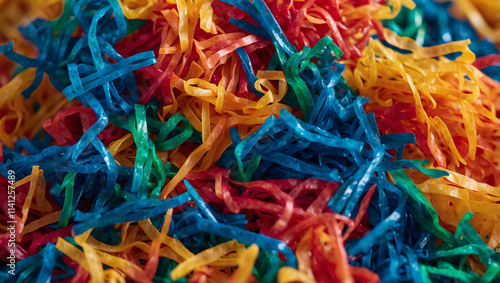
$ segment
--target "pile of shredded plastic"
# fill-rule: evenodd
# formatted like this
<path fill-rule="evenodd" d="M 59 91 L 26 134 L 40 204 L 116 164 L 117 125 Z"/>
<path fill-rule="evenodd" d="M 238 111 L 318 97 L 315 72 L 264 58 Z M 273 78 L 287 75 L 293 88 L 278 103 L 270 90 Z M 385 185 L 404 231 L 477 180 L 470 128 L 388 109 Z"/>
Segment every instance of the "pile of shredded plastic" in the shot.
<path fill-rule="evenodd" d="M 1 242 L 0 282 L 382 282 L 495 282 L 500 280 L 500 132 L 500 71 L 495 65 L 500 64 L 499 2 L 487 0 L 457 0 L 445 3 L 428 0 L 222 0 L 70 0 L 64 1 L 18 0 L 0 2 L 0 147 Z"/>

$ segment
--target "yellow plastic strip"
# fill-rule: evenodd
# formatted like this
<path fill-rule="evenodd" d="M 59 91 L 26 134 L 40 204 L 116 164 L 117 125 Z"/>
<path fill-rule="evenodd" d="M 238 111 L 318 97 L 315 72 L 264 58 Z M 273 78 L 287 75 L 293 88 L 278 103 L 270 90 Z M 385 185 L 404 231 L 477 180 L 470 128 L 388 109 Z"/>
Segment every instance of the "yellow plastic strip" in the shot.
<path fill-rule="evenodd" d="M 213 0 L 196 0 L 199 4 L 200 8 L 200 25 L 201 29 L 202 29 L 208 33 L 210 33 L 212 29 L 212 20 L 213 10 L 211 5 Z"/>
<path fill-rule="evenodd" d="M 189 44 L 188 37 L 188 25 L 189 27 L 188 10 L 189 8 L 186 2 L 186 0 L 176 0 L 177 8 L 179 15 L 179 37 L 181 49 L 182 52 L 185 52 L 188 48 Z"/>
<path fill-rule="evenodd" d="M 82 247 L 85 255 L 87 270 L 91 276 L 91 280 L 97 282 L 104 277 L 103 272 L 103 268 L 101 260 L 97 254 L 96 250 L 91 247 L 86 241 L 90 234 L 91 230 L 90 230 L 82 234 L 74 237 L 75 242 Z"/>
<path fill-rule="evenodd" d="M 26 177 L 22 180 L 16 183 L 15 185 L 16 187 L 25 183 L 29 181 L 30 183 L 30 187 L 25 199 L 25 201 L 22 208 L 22 222 L 25 223 L 30 209 L 33 198 L 34 195 L 38 185 L 38 180 L 40 173 L 44 174 L 42 170 L 39 170 L 39 166 L 33 166 L 32 169 L 32 173 L 31 175 Z"/>
<path fill-rule="evenodd" d="M 500 13 L 500 5 L 495 1 L 487 0 L 489 1 L 483 1 L 457 0 L 453 0 L 459 6 L 461 10 L 467 17 L 472 26 L 476 29 L 478 33 L 484 37 L 491 39 L 493 42 L 498 43 L 500 42 L 500 30 L 497 25 L 492 27 L 487 21 L 488 19 L 490 23 L 496 23 L 498 20 L 498 13 Z M 481 11 L 477 9 L 481 7 Z M 486 20 L 484 16 L 488 17 L 487 18 Z"/>
<path fill-rule="evenodd" d="M 225 282 L 230 283 L 248 282 L 252 274 L 253 267 L 257 258 L 259 253 L 259 249 L 257 245 L 253 244 L 249 248 L 244 251 L 239 260 L 239 265 L 238 269 L 234 272 L 228 281 Z"/>
<path fill-rule="evenodd" d="M 316 283 L 316 281 L 305 274 L 291 267 L 285 266 L 280 268 L 277 275 L 277 279 L 278 283 L 290 283 L 294 282 L 311 283 Z"/>
<path fill-rule="evenodd" d="M 239 243 L 235 240 L 231 240 L 231 241 L 224 243 L 203 251 L 196 255 L 179 264 L 176 268 L 173 269 L 170 275 L 171 279 L 175 281 L 176 280 L 187 275 L 191 272 L 197 268 L 215 261 L 220 258 L 229 253 L 234 252 L 238 250 L 244 249 L 244 245 Z"/>
<path fill-rule="evenodd" d="M 62 211 L 61 210 L 49 214 L 44 216 L 44 217 L 32 221 L 25 226 L 23 230 L 22 235 L 25 235 L 37 230 L 42 227 L 58 222 Z"/>

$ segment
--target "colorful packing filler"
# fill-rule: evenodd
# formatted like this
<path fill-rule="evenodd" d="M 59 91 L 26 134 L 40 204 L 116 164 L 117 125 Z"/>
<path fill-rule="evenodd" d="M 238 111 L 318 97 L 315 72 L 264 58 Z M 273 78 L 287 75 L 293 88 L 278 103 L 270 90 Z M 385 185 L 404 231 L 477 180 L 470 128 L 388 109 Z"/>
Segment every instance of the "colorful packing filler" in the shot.
<path fill-rule="evenodd" d="M 485 19 L 481 19 L 477 15 L 476 5 L 483 6 L 489 2 L 491 11 L 500 11 L 500 6 L 494 1 L 473 1 L 463 0 L 449 1 L 415 0 L 417 7 L 411 10 L 404 6 L 396 18 L 383 21 L 384 25 L 392 30 L 401 36 L 410 37 L 414 39 L 420 46 L 432 46 L 445 43 L 449 43 L 453 41 L 470 40 L 469 48 L 474 52 L 477 58 L 472 64 L 490 77 L 499 80 L 499 73 L 500 69 L 498 65 L 499 57 L 499 52 L 496 46 L 499 42 L 497 37 L 491 36 L 484 38 L 479 27 L 477 34 L 474 28 L 478 22 L 491 21 L 493 20 L 485 18 L 493 15 L 484 14 Z M 477 20 L 465 21 L 459 19 L 469 17 Z M 446 57 L 453 59 L 457 54 L 447 54 Z"/>
<path fill-rule="evenodd" d="M 9 188 L 8 172 L 15 172 L 15 275 L 6 262 L 0 269 L 1 282 L 290 282 L 469 281 L 492 282 L 500 280 L 500 209 L 500 117 L 496 112 L 500 104 L 497 65 L 500 30 L 494 27 L 500 4 L 490 0 L 456 0 L 451 3 L 436 3 L 430 0 L 356 1 L 168 0 L 95 0 L 31 1 L 0 2 L 0 11 L 12 19 L 1 22 L 0 93 L 0 184 Z M 9 204 L 2 202 L 1 258 L 8 258 Z M 8 199 L 9 189 L 1 190 L 3 200 Z"/>

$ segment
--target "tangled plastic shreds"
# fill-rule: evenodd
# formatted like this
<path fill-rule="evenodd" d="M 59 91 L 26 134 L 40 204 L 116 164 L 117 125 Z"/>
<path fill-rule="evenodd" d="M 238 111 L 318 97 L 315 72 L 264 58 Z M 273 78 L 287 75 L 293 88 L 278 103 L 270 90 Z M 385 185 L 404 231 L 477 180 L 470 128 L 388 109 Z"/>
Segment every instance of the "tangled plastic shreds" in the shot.
<path fill-rule="evenodd" d="M 500 122 L 496 116 L 495 105 L 498 98 L 498 89 L 490 87 L 481 80 L 483 74 L 472 65 L 474 54 L 467 48 L 467 41 L 456 42 L 430 47 L 420 47 L 410 38 L 398 38 L 391 31 L 387 30 L 386 40 L 395 47 L 412 53 L 406 54 L 390 49 L 377 40 L 370 42 L 362 57 L 346 73 L 347 82 L 362 95 L 372 98 L 365 108 L 374 112 L 381 132 L 385 134 L 407 132 L 415 133 L 417 143 L 406 150 L 407 158 L 428 159 L 436 166 L 440 166 L 493 185 L 499 185 L 498 165 L 500 160 L 497 129 Z M 461 56 L 452 61 L 440 56 L 460 51 Z"/>
<path fill-rule="evenodd" d="M 495 106 L 498 102 L 496 84 L 473 67 L 474 54 L 461 42 L 426 49 L 382 29 L 379 20 L 394 18 L 403 6 L 414 7 L 412 1 L 246 1 L 66 0 L 61 17 L 53 22 L 38 19 L 20 30 L 25 39 L 13 35 L 0 51 L 20 66 L 14 73 L 11 62 L 2 71 L 0 94 L 0 160 L 1 186 L 13 189 L 0 191 L 1 200 L 15 194 L 15 203 L 2 205 L 2 226 L 15 208 L 15 275 L 8 266 L 1 266 L 0 281 L 22 282 L 129 282 L 371 282 L 494 281 L 499 279 L 498 235 L 498 139 Z M 411 54 L 398 53 L 369 38 L 374 33 L 400 49 L 411 50 Z M 7 257 L 10 231 L 2 227 L 0 256 Z M 441 56 L 460 51 L 464 54 L 453 62 Z M 14 171 L 17 183 L 6 178 Z M 443 167 L 434 169 L 425 159 Z"/>
<path fill-rule="evenodd" d="M 441 221 L 454 232 L 459 222 L 469 211 L 477 214 L 471 222 L 483 239 L 496 249 L 496 241 L 489 238 L 497 233 L 493 224 L 498 216 L 498 193 L 500 152 L 498 130 L 499 122 L 495 109 L 498 98 L 498 89 L 489 86 L 483 82 L 481 73 L 472 65 L 473 56 L 464 42 L 453 42 L 442 45 L 423 48 L 418 46 L 410 39 L 396 41 L 393 33 L 388 31 L 386 38 L 390 44 L 398 48 L 411 51 L 411 54 L 403 54 L 386 47 L 378 40 L 372 41 L 367 48 L 364 55 L 348 75 L 347 81 L 363 95 L 371 98 L 365 109 L 374 111 L 380 131 L 387 134 L 392 133 L 411 132 L 416 134 L 417 143 L 409 146 L 404 157 L 418 159 L 428 159 L 436 166 L 448 168 L 452 177 L 445 177 L 438 180 L 427 180 L 418 176 L 413 176 L 415 181 L 439 213 Z M 461 56 L 452 61 L 440 56 L 447 55 L 453 52 L 462 52 Z"/>
<path fill-rule="evenodd" d="M 62 9 L 62 1 L 58 0 L 38 0 L 34 1 L 30 0 L 21 0 L 17 1 L 3 1 L 0 4 L 0 44 L 4 44 L 9 41 L 14 41 L 16 45 L 16 49 L 23 54 L 28 55 L 34 55 L 35 50 L 31 44 L 22 35 L 18 28 L 20 26 L 28 25 L 33 19 L 39 17 L 52 20 L 58 16 Z M 0 86 L 2 86 L 9 81 L 16 66 L 4 56 L 0 54 L 0 63 L 2 67 L 0 70 Z"/>
<path fill-rule="evenodd" d="M 287 85 L 282 71 L 265 70 L 274 52 L 272 41 L 240 29 L 229 22 L 229 16 L 242 17 L 233 7 L 218 1 L 213 4 L 219 12 L 217 17 L 218 21 L 211 23 L 211 29 L 201 29 L 200 24 L 212 18 L 211 9 L 206 9 L 202 1 L 193 4 L 194 9 L 188 11 L 184 2 L 180 1 L 178 5 L 165 3 L 152 6 L 152 22 L 148 23 L 117 44 L 117 48 L 121 53 L 130 55 L 153 48 L 157 53 L 158 61 L 155 65 L 136 71 L 141 94 L 140 103 L 146 103 L 155 97 L 162 105 L 158 112 L 161 120 L 176 113 L 184 115 L 200 135 L 196 134 L 196 144 L 202 144 L 194 148 L 192 144 L 184 144 L 178 149 L 174 149 L 168 156 L 169 161 L 179 168 L 179 172 L 163 191 L 162 197 L 166 197 L 190 170 L 207 170 L 218 160 L 224 151 L 231 143 L 229 128 L 235 128 L 244 136 L 256 130 L 272 114 L 278 115 L 281 108 L 293 109 L 281 102 L 287 90 Z M 242 63 L 240 55 L 250 59 Z M 144 41 L 148 44 L 139 44 Z"/>
<path fill-rule="evenodd" d="M 484 14 L 494 15 L 485 11 L 494 11 L 500 8 L 494 1 L 453 1 L 437 2 L 430 0 L 416 0 L 417 7 L 412 10 L 403 8 L 397 17 L 391 20 L 387 20 L 383 21 L 384 25 L 392 30 L 401 36 L 410 37 L 414 39 L 420 46 L 432 46 L 445 43 L 449 43 L 453 41 L 470 40 L 469 48 L 476 54 L 477 58 L 474 65 L 492 78 L 499 80 L 498 73 L 500 69 L 499 64 L 499 52 L 495 45 L 492 37 L 484 37 L 477 34 L 472 24 L 476 21 L 468 21 L 459 15 L 460 8 L 453 4 L 465 3 L 466 6 L 473 2 L 483 5 L 491 4 L 491 10 L 483 9 L 486 13 Z M 482 17 L 469 8 L 465 10 L 468 16 L 474 14 L 474 18 L 480 18 Z M 457 54 L 448 54 L 446 57 L 455 58 Z"/>
<path fill-rule="evenodd" d="M 371 34 L 374 30 L 381 35 L 382 27 L 380 20 L 391 19 L 395 17 L 399 12 L 402 6 L 414 7 L 414 3 L 410 1 L 390 1 L 391 6 L 385 5 L 386 1 L 375 0 L 365 1 L 300 1 L 289 0 L 285 1 L 267 1 L 267 4 L 274 15 L 276 15 L 276 19 L 284 31 L 286 36 L 297 48 L 301 49 L 306 46 L 312 47 L 314 45 L 325 36 L 330 36 L 337 45 L 341 48 L 344 53 L 344 58 L 351 58 L 355 59 L 361 57 L 361 51 L 366 45 L 370 38 Z"/>

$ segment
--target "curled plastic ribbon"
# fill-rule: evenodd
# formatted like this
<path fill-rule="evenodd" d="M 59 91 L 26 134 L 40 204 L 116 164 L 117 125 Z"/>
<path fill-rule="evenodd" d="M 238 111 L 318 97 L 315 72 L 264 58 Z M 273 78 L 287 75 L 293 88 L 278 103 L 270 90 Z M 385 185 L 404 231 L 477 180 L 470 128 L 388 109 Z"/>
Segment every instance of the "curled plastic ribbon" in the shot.
<path fill-rule="evenodd" d="M 367 111 L 374 111 L 381 132 L 385 134 L 408 132 L 414 133 L 418 142 L 407 150 L 407 157 L 417 159 L 428 159 L 436 165 L 473 177 L 479 181 L 496 182 L 495 170 L 479 169 L 484 162 L 498 163 L 498 159 L 493 157 L 497 149 L 493 130 L 499 122 L 497 117 L 491 110 L 495 103 L 495 91 L 481 80 L 482 74 L 470 64 L 474 61 L 474 54 L 467 48 L 467 42 L 456 42 L 430 47 L 419 47 L 413 39 L 397 37 L 393 32 L 386 30 L 386 40 L 395 47 L 411 51 L 411 54 L 404 54 L 390 49 L 377 40 L 370 42 L 362 57 L 358 62 L 355 69 L 346 71 L 347 82 L 363 95 L 372 98 L 366 106 Z M 435 57 L 448 54 L 461 51 L 461 56 L 453 61 Z M 456 75 L 457 84 L 447 77 L 452 74 Z M 409 66 L 417 67 L 422 72 L 413 72 Z M 487 162 L 484 156 L 491 156 Z M 381 86 L 383 91 L 378 90 Z"/>

